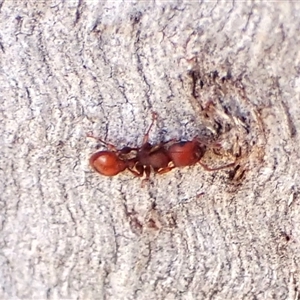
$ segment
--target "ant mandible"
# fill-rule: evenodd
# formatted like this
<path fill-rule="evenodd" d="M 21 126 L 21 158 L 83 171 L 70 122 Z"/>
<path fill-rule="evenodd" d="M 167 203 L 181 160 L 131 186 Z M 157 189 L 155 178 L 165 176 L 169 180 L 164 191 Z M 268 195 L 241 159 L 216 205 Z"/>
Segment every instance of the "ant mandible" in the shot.
<path fill-rule="evenodd" d="M 201 159 L 204 155 L 206 151 L 206 144 L 201 142 L 197 136 L 191 141 L 178 141 L 174 139 L 167 142 L 161 142 L 156 145 L 149 144 L 149 133 L 154 123 L 157 119 L 157 114 L 153 112 L 152 115 L 152 121 L 144 136 L 143 141 L 141 146 L 136 148 L 129 147 L 125 147 L 119 150 L 112 144 L 106 142 L 98 138 L 96 138 L 108 148 L 108 150 L 96 152 L 96 153 L 92 155 L 89 161 L 92 168 L 99 173 L 106 176 L 114 176 L 127 169 L 136 176 L 141 177 L 145 174 L 146 176 L 145 180 L 149 179 L 152 169 L 155 173 L 162 174 L 168 172 L 176 167 L 192 166 L 198 163 L 207 171 L 215 171 L 224 169 L 235 165 L 235 162 L 216 168 L 211 168 L 202 163 Z M 90 135 L 87 136 L 95 138 Z M 171 146 L 166 145 L 171 144 Z"/>

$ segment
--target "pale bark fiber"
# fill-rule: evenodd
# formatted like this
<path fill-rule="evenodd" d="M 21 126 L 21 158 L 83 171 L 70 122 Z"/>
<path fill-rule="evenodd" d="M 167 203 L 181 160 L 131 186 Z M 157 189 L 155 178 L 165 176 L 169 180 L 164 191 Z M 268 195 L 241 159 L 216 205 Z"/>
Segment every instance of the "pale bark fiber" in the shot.
<path fill-rule="evenodd" d="M 292 1 L 271 2 L 231 1 L 198 3 L 194 1 L 151 2 L 147 1 L 80 1 L 2 1 L 0 5 L 0 75 L 1 189 L 0 244 L 0 299 L 279 299 L 299 299 L 300 261 L 299 133 L 300 129 L 300 4 Z M 210 149 L 202 161 L 215 167 L 230 162 L 241 151 L 235 172 L 231 169 L 214 172 L 205 172 L 200 165 L 174 170 L 163 175 L 152 174 L 150 182 L 141 188 L 141 180 L 127 171 L 111 178 L 102 176 L 92 171 L 88 164 L 89 156 L 95 151 L 97 142 L 85 136 L 90 132 L 120 147 L 140 145 L 145 131 L 151 121 L 151 111 L 158 112 L 158 119 L 150 134 L 151 143 L 172 139 L 190 139 L 198 135 L 210 144 L 220 143 L 223 148 L 216 153 Z"/>

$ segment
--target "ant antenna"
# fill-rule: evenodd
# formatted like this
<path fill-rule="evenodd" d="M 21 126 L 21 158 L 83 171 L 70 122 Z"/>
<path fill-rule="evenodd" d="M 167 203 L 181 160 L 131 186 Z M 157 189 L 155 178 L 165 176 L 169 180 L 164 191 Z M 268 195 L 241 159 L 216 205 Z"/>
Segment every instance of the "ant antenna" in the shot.
<path fill-rule="evenodd" d="M 146 144 L 148 142 L 149 138 L 149 133 L 154 123 L 157 119 L 157 115 L 158 116 L 156 112 L 152 112 L 152 121 L 149 127 L 144 136 L 143 143 L 144 144 Z"/>
<path fill-rule="evenodd" d="M 114 145 L 107 142 L 98 137 L 96 137 L 91 134 L 87 134 L 88 139 L 89 138 L 92 138 L 100 142 L 106 146 L 109 150 L 113 151 L 117 151 L 116 147 Z"/>

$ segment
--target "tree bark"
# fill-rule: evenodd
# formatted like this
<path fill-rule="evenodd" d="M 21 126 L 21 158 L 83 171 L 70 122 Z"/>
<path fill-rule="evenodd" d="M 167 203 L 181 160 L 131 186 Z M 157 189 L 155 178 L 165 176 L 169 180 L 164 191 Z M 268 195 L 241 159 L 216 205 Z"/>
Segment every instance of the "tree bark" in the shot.
<path fill-rule="evenodd" d="M 1 107 L 1 205 L 0 240 L 1 244 L 0 299 L 299 299 L 300 219 L 299 189 L 300 61 L 300 4 L 291 1 L 277 2 L 218 2 L 198 3 L 194 1 L 177 2 L 77 1 L 54 2 L 42 1 L 2 1 L 0 5 Z M 152 174 L 150 181 L 141 187 L 142 180 L 125 171 L 114 177 L 104 177 L 92 171 L 88 163 L 89 156 L 96 151 L 97 141 L 86 136 L 92 134 L 118 146 L 140 146 L 154 110 L 159 117 L 150 133 L 150 141 L 154 144 L 172 139 L 189 140 L 197 136 L 209 147 L 201 162 L 213 168 L 235 161 L 235 167 L 213 172 L 206 171 L 199 165 L 175 169 L 163 175 Z"/>

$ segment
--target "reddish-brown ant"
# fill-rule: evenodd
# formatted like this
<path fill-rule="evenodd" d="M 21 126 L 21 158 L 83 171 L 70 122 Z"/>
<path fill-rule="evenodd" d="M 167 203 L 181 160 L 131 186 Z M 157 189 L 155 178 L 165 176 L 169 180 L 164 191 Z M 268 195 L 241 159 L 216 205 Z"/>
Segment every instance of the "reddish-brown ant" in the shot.
<path fill-rule="evenodd" d="M 180 141 L 172 140 L 168 142 L 162 142 L 157 145 L 153 145 L 149 143 L 149 133 L 157 117 L 157 113 L 152 113 L 152 121 L 147 131 L 144 136 L 142 146 L 137 148 L 125 147 L 119 150 L 113 145 L 99 139 L 98 140 L 107 146 L 108 150 L 97 152 L 90 157 L 90 164 L 93 169 L 103 175 L 110 176 L 114 176 L 127 169 L 136 176 L 141 177 L 145 174 L 146 176 L 145 180 L 149 179 L 152 169 L 155 173 L 162 174 L 168 172 L 176 167 L 180 167 L 191 166 L 198 163 L 206 170 L 213 171 L 224 169 L 236 165 L 233 163 L 220 167 L 214 168 L 210 168 L 200 161 L 206 150 L 207 146 L 196 137 L 191 141 Z M 166 145 L 171 144 L 171 146 Z"/>

